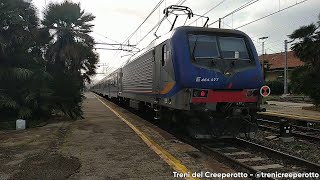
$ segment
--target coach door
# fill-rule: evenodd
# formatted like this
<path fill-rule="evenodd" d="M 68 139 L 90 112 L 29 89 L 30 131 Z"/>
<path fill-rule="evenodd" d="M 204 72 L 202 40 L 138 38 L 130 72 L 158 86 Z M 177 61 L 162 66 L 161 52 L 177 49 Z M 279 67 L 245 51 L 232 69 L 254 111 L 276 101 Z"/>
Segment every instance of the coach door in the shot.
<path fill-rule="evenodd" d="M 118 95 L 121 95 L 123 86 L 122 85 L 122 80 L 123 74 L 122 69 L 121 67 L 118 73 Z"/>
<path fill-rule="evenodd" d="M 168 42 L 165 42 L 157 46 L 156 53 L 156 63 L 157 81 L 158 87 L 157 91 L 160 95 L 162 92 L 162 91 L 165 87 L 165 86 L 168 82 L 168 74 L 165 69 L 166 69 L 167 63 L 170 57 L 170 53 L 169 46 L 167 43 Z"/>

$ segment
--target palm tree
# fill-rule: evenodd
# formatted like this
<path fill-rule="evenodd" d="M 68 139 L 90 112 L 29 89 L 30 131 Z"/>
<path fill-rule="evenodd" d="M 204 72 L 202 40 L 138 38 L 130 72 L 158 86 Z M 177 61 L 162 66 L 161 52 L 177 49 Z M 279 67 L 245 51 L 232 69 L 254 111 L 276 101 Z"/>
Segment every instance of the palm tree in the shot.
<path fill-rule="evenodd" d="M 0 87 L 0 112 L 3 117 L 9 115 L 15 118 L 29 118 L 37 116 L 44 113 L 49 114 L 50 112 L 47 99 L 51 91 L 47 87 L 45 83 L 50 76 L 43 69 L 45 62 L 42 56 L 45 43 L 48 39 L 48 31 L 43 31 L 38 28 L 39 24 L 35 9 L 31 4 L 22 0 L 2 0 L 0 4 Z M 38 83 L 32 83 L 36 81 Z"/>
<path fill-rule="evenodd" d="M 291 48 L 294 51 L 295 55 L 305 62 L 305 66 L 295 69 L 292 74 L 292 84 L 295 89 L 310 96 L 314 101 L 315 104 L 318 105 L 320 104 L 320 56 L 320 14 L 318 15 L 319 20 L 316 24 L 314 23 L 301 27 L 293 32 L 289 37 L 291 39 L 296 41 Z"/>
<path fill-rule="evenodd" d="M 51 34 L 51 38 L 46 55 L 47 61 L 47 69 L 54 77 L 55 81 L 52 85 L 52 87 L 55 91 L 56 100 L 56 104 L 55 108 L 62 111 L 70 116 L 74 118 L 81 116 L 81 103 L 83 98 L 81 91 L 83 90 L 85 81 L 90 82 L 90 76 L 95 74 L 95 65 L 98 61 L 98 57 L 94 50 L 94 39 L 88 34 L 91 32 L 94 25 L 90 23 L 96 18 L 91 13 L 86 13 L 80 8 L 80 4 L 78 4 L 66 1 L 62 3 L 50 3 L 44 13 L 44 18 L 42 22 L 43 28 L 49 30 Z"/>
<path fill-rule="evenodd" d="M 294 54 L 298 57 L 308 65 L 312 65 L 314 67 L 319 68 L 320 62 L 320 51 L 319 47 L 320 39 L 320 33 L 319 29 L 320 25 L 320 13 L 319 15 L 319 20 L 316 25 L 313 23 L 309 25 L 305 26 L 303 26 L 293 32 L 289 37 L 294 40 L 298 40 L 298 42 L 294 43 L 292 47 L 290 48 L 296 53 Z"/>
<path fill-rule="evenodd" d="M 42 23 L 45 29 L 49 29 L 52 33 L 51 32 L 52 41 L 49 48 L 48 53 L 48 60 L 50 64 L 60 63 L 69 70 L 74 71 L 80 71 L 81 67 L 84 66 L 90 69 L 92 68 L 86 66 L 86 57 L 80 56 L 79 53 L 83 50 L 92 53 L 94 42 L 93 38 L 88 34 L 91 32 L 94 25 L 90 24 L 95 18 L 92 14 L 85 13 L 80 7 L 80 4 L 76 4 L 71 2 L 66 1 L 60 4 L 49 4 L 44 14 L 44 19 Z M 90 61 L 90 64 L 95 64 L 95 62 Z"/>

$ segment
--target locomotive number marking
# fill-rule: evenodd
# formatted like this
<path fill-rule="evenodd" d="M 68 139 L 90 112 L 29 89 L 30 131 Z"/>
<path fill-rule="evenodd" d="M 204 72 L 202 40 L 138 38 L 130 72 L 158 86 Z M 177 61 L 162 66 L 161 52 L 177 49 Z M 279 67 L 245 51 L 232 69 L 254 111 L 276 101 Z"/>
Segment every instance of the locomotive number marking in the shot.
<path fill-rule="evenodd" d="M 196 82 L 215 82 L 219 81 L 219 78 L 205 78 L 197 77 L 196 80 Z"/>

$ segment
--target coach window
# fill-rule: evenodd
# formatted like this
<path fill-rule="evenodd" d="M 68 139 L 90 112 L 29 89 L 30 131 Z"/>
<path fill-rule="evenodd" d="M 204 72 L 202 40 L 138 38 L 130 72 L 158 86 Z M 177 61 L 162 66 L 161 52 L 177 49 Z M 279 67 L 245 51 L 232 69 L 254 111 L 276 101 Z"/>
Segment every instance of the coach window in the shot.
<path fill-rule="evenodd" d="M 167 44 L 163 45 L 162 50 L 162 66 L 164 66 L 167 59 L 167 45 L 165 45 Z"/>
<path fill-rule="evenodd" d="M 117 78 L 114 74 L 114 86 L 117 86 Z"/>

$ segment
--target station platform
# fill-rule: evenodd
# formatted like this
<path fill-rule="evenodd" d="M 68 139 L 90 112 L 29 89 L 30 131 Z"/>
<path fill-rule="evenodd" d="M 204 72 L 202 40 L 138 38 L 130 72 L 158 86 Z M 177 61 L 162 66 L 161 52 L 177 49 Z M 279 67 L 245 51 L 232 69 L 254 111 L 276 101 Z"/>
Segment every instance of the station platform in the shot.
<path fill-rule="evenodd" d="M 69 178 L 71 179 L 151 179 L 150 177 L 158 179 L 173 179 L 172 173 L 173 169 L 155 153 L 148 146 L 130 127 L 108 108 L 92 93 L 87 93 L 83 108 L 85 119 L 80 123 L 78 123 L 76 129 L 68 139 L 69 143 L 66 144 L 64 150 L 71 156 L 78 157 L 82 163 L 80 171 Z M 85 133 L 89 131 L 93 133 Z"/>
<path fill-rule="evenodd" d="M 122 108 L 92 93 L 85 93 L 85 97 L 82 106 L 85 118 L 75 121 L 65 117 L 57 117 L 44 126 L 17 131 L 13 130 L 9 131 L 0 131 L 0 180 L 64 179 L 79 180 L 131 179 L 132 180 L 144 179 L 148 180 L 179 179 L 198 179 L 200 178 L 175 176 L 174 173 L 183 173 L 187 174 L 207 172 L 214 173 L 234 173 L 235 171 L 195 148 L 181 141 L 169 133 L 125 109 Z"/>
<path fill-rule="evenodd" d="M 66 139 L 67 139 L 62 149 L 63 154 L 79 158 L 81 163 L 81 167 L 78 172 L 72 175 L 69 179 L 178 179 L 174 176 L 174 172 L 182 173 L 203 172 L 234 172 L 224 165 L 210 158 L 191 146 L 179 141 L 163 130 L 144 120 L 124 109 L 90 92 L 85 94 L 86 98 L 83 105 L 84 119 L 79 121 L 71 127 L 71 132 Z M 199 179 L 190 177 L 181 179 Z"/>
<path fill-rule="evenodd" d="M 315 122 L 319 121 L 320 123 L 320 112 L 316 111 L 308 110 L 303 109 L 303 107 L 308 107 L 312 106 L 312 104 L 304 103 L 281 102 L 277 101 L 266 101 L 269 103 L 266 105 L 262 105 L 263 108 L 266 108 L 266 112 L 259 112 L 258 114 L 269 116 L 271 116 L 296 120 L 315 121 Z"/>

